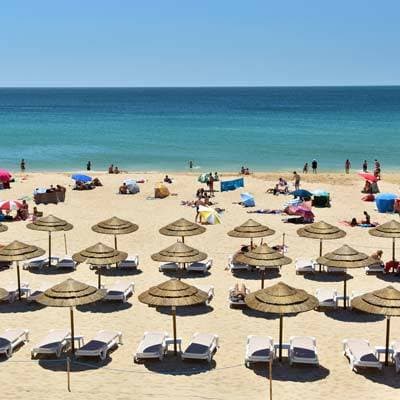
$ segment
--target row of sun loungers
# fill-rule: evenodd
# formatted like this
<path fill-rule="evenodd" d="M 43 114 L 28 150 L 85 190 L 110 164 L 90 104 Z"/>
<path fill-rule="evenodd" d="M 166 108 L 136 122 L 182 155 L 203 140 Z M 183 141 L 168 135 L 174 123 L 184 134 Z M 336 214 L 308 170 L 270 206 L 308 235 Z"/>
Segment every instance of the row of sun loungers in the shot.
<path fill-rule="evenodd" d="M 191 263 L 186 266 L 186 271 L 191 272 L 197 272 L 201 273 L 206 274 L 212 266 L 213 264 L 213 260 L 211 259 L 204 263 L 202 262 L 197 262 Z M 160 265 L 159 270 L 161 272 L 175 272 L 179 270 L 179 266 L 178 263 L 175 263 L 171 262 L 169 263 L 165 263 Z"/>

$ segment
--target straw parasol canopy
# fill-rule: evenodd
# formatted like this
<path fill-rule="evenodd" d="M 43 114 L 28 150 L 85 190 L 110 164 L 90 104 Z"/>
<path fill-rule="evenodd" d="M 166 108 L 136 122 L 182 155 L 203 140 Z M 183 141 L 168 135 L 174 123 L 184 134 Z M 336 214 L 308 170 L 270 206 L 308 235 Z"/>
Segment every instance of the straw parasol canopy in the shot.
<path fill-rule="evenodd" d="M 386 342 L 385 361 L 385 365 L 388 365 L 389 344 L 390 334 L 390 317 L 396 317 L 400 316 L 400 291 L 391 286 L 371 292 L 354 298 L 351 303 L 352 307 L 368 313 L 382 315 L 386 316 Z"/>
<path fill-rule="evenodd" d="M 271 248 L 267 244 L 263 244 L 248 252 L 238 254 L 235 258 L 235 261 L 252 266 L 259 267 L 262 272 L 262 288 L 264 288 L 264 273 L 266 268 L 272 268 L 289 264 L 292 262 L 292 259 Z"/>
<path fill-rule="evenodd" d="M 172 309 L 174 341 L 174 352 L 177 353 L 176 342 L 176 307 L 189 306 L 205 303 L 207 301 L 208 297 L 207 293 L 195 287 L 176 279 L 172 279 L 153 287 L 139 295 L 138 300 L 147 305 L 159 307 L 170 306 Z"/>
<path fill-rule="evenodd" d="M 6 246 L 5 246 L 0 249 L 0 261 L 11 262 L 16 262 L 17 268 L 17 278 L 19 299 L 21 299 L 20 274 L 19 262 L 42 256 L 45 252 L 44 250 L 38 247 L 33 245 L 29 245 L 18 241 L 14 241 Z"/>
<path fill-rule="evenodd" d="M 48 246 L 49 250 L 49 260 L 48 265 L 51 266 L 51 233 L 61 231 L 68 231 L 73 229 L 73 225 L 64 220 L 58 218 L 52 215 L 47 216 L 36 219 L 34 222 L 28 224 L 27 227 L 29 229 L 39 231 L 47 231 L 49 234 L 49 242 Z"/>
<path fill-rule="evenodd" d="M 251 248 L 253 244 L 253 238 L 256 238 L 270 236 L 275 234 L 275 231 L 266 226 L 261 224 L 253 219 L 250 219 L 241 225 L 236 227 L 232 230 L 228 232 L 228 236 L 239 238 L 251 238 Z"/>
<path fill-rule="evenodd" d="M 159 230 L 160 234 L 167 236 L 176 236 L 182 238 L 182 243 L 184 243 L 185 236 L 193 236 L 201 234 L 206 231 L 205 227 L 189 221 L 183 218 L 182 218 L 175 221 L 174 222 L 163 227 Z"/>
<path fill-rule="evenodd" d="M 363 268 L 370 265 L 375 263 L 377 261 L 372 259 L 364 253 L 359 252 L 348 245 L 344 245 L 332 252 L 328 253 L 321 257 L 316 260 L 320 265 L 324 265 L 330 267 L 343 269 L 346 273 L 346 269 Z M 347 277 L 345 273 L 344 280 L 344 308 L 347 309 Z"/>
<path fill-rule="evenodd" d="M 4 300 L 8 297 L 9 293 L 8 291 L 2 288 L 0 288 L 0 301 Z"/>
<path fill-rule="evenodd" d="M 94 287 L 72 279 L 68 279 L 54 286 L 37 297 L 36 301 L 41 304 L 52 307 L 70 307 L 71 337 L 72 351 L 74 354 L 74 329 L 73 306 L 82 305 L 93 303 L 102 299 L 106 296 L 106 290 L 97 289 Z"/>
<path fill-rule="evenodd" d="M 400 223 L 394 220 L 392 220 L 369 230 L 369 234 L 377 237 L 392 238 L 392 258 L 394 262 L 395 260 L 395 240 L 396 238 L 400 238 Z"/>
<path fill-rule="evenodd" d="M 167 248 L 156 253 L 151 256 L 152 260 L 160 262 L 173 262 L 185 264 L 186 263 L 198 262 L 202 261 L 207 258 L 207 254 L 190 247 L 183 243 L 178 241 L 172 245 Z"/>
<path fill-rule="evenodd" d="M 7 226 L 0 223 L 0 233 L 4 232 L 8 230 L 8 227 Z"/>
<path fill-rule="evenodd" d="M 301 289 L 294 288 L 280 281 L 279 283 L 264 289 L 248 294 L 245 298 L 245 303 L 250 308 L 262 312 L 272 314 L 279 314 L 280 318 L 279 347 L 279 359 L 281 362 L 282 356 L 283 319 L 283 315 L 300 313 L 312 310 L 318 306 L 318 300 L 313 296 Z"/>
<path fill-rule="evenodd" d="M 115 249 L 117 249 L 117 235 L 121 235 L 133 233 L 139 229 L 139 226 L 129 221 L 121 219 L 115 216 L 111 218 L 100 222 L 92 227 L 92 230 L 98 233 L 112 235 L 114 235 L 114 239 Z"/>
<path fill-rule="evenodd" d="M 98 273 L 98 287 L 101 288 L 101 267 L 112 264 L 120 262 L 124 260 L 128 257 L 127 253 L 114 249 L 101 243 L 98 243 L 95 245 L 85 249 L 80 252 L 76 253 L 72 256 L 73 260 L 78 263 L 83 263 L 85 262 L 91 265 L 99 266 Z"/>
<path fill-rule="evenodd" d="M 323 240 L 333 240 L 342 238 L 346 236 L 346 232 L 338 227 L 334 226 L 323 221 L 320 221 L 315 223 L 307 225 L 304 227 L 297 230 L 297 234 L 301 237 L 316 239 L 320 239 L 320 251 L 319 256 L 322 257 L 322 244 Z"/>

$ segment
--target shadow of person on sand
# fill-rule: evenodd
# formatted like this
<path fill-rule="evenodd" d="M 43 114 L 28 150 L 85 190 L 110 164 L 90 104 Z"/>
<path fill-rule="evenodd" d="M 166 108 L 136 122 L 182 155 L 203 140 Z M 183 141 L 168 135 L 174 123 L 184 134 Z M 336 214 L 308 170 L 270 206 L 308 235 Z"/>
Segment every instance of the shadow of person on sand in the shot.
<path fill-rule="evenodd" d="M 371 368 L 367 369 L 360 369 L 356 371 L 356 373 L 373 382 L 391 387 L 396 389 L 400 389 L 400 381 L 398 373 L 397 374 L 393 365 L 386 366 L 388 367 L 383 366 L 383 369 L 380 371 Z"/>
<path fill-rule="evenodd" d="M 77 305 L 76 309 L 82 312 L 101 313 L 110 313 L 117 312 L 129 309 L 133 306 L 131 302 L 111 301 L 102 301 L 91 304 L 81 305 Z"/>
<path fill-rule="evenodd" d="M 346 276 L 348 281 L 354 278 L 353 277 L 353 276 L 348 274 L 340 273 L 339 273 L 314 272 L 316 273 L 310 273 L 304 274 L 304 278 L 308 280 L 320 282 L 343 282 Z"/>
<path fill-rule="evenodd" d="M 328 310 L 324 311 L 325 315 L 330 318 L 334 319 L 338 321 L 346 322 L 363 323 L 376 322 L 384 320 L 386 316 L 382 315 L 365 313 L 353 309 L 349 309 L 337 308 L 338 309 Z"/>
<path fill-rule="evenodd" d="M 321 365 L 317 366 L 303 365 L 290 365 L 284 357 L 282 362 L 274 361 L 272 367 L 272 379 L 278 381 L 305 382 L 313 382 L 322 380 L 327 378 L 330 373 L 330 370 Z M 267 363 L 255 363 L 250 366 L 250 368 L 255 374 L 265 378 L 269 378 L 269 371 Z"/>
<path fill-rule="evenodd" d="M 22 301 L 16 301 L 12 303 L 6 302 L 5 301 L 1 302 L 0 303 L 0 313 L 23 313 L 32 312 L 40 310 L 45 307 L 45 306 L 33 301 L 32 302 L 28 302 L 24 300 L 20 300 Z"/>
<path fill-rule="evenodd" d="M 166 375 L 181 376 L 188 376 L 195 375 L 208 372 L 216 368 L 216 363 L 213 359 L 210 364 L 205 360 L 187 360 L 183 361 L 179 356 L 168 355 L 170 356 L 165 357 L 161 362 L 157 359 L 143 361 L 141 362 L 148 370 L 152 372 Z"/>
<path fill-rule="evenodd" d="M 189 316 L 193 316 L 207 314 L 213 311 L 213 307 L 209 306 L 209 305 L 202 304 L 200 305 L 186 306 L 176 307 L 176 315 L 182 317 Z M 162 314 L 168 315 L 172 316 L 172 312 L 171 307 L 156 307 L 156 310 Z"/>

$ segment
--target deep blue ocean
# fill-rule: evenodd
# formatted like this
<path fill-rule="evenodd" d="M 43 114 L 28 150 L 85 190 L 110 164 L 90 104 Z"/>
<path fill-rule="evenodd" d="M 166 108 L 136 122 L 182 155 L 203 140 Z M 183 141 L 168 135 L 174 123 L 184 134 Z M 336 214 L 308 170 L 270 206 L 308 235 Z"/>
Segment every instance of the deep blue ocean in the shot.
<path fill-rule="evenodd" d="M 341 170 L 347 157 L 351 160 L 353 168 L 359 169 L 363 160 L 380 159 L 383 169 L 400 169 L 400 87 L 297 87 L 271 88 L 152 88 L 0 89 L 0 168 L 18 169 L 20 159 L 25 158 L 28 171 L 47 170 L 83 170 L 90 159 L 95 170 L 106 169 L 111 162 L 121 169 L 154 171 L 161 170 L 187 170 L 190 159 L 200 171 L 218 170 L 237 171 L 243 165 L 258 171 L 302 168 L 304 162 L 317 158 L 321 170 Z"/>

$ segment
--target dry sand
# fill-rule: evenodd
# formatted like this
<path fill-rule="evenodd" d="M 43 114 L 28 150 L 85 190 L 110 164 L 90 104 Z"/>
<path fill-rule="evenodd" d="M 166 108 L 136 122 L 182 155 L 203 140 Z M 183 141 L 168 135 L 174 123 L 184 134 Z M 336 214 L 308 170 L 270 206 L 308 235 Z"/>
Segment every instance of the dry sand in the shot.
<path fill-rule="evenodd" d="M 205 234 L 187 239 L 187 243 L 207 253 L 215 261 L 210 274 L 204 277 L 192 275 L 185 280 L 192 284 L 212 284 L 216 288 L 211 312 L 204 309 L 198 314 L 178 316 L 178 335 L 186 344 L 194 332 L 214 332 L 220 336 L 220 347 L 210 368 L 202 362 L 182 362 L 170 355 L 162 362 L 133 364 L 132 355 L 145 330 L 172 331 L 170 314 L 161 313 L 138 302 L 137 294 L 167 279 L 150 258 L 151 254 L 173 243 L 175 239 L 158 234 L 158 228 L 181 217 L 194 220 L 194 209 L 179 204 L 182 199 L 193 199 L 198 184 L 195 175 L 174 174 L 175 182 L 169 187 L 179 195 L 160 200 L 150 199 L 155 183 L 162 179 L 162 174 L 131 173 L 117 176 L 95 173 L 105 185 L 88 192 L 73 192 L 68 174 L 36 173 L 27 175 L 23 181 L 19 175 L 11 190 L 0 191 L 1 200 L 14 199 L 31 195 L 33 188 L 55 184 L 68 186 L 65 204 L 37 207 L 46 214 L 53 214 L 72 223 L 75 229 L 67 233 L 69 252 L 73 253 L 100 241 L 112 245 L 113 237 L 97 234 L 89 228 L 94 224 L 113 215 L 133 221 L 141 227 L 137 232 L 119 238 L 119 247 L 132 254 L 140 254 L 140 274 L 120 277 L 106 276 L 102 281 L 107 285 L 118 279 L 134 281 L 136 291 L 127 304 L 80 308 L 76 313 L 76 331 L 89 339 L 100 329 L 116 329 L 122 331 L 124 344 L 110 355 L 110 359 L 96 369 L 84 366 L 74 368 L 72 375 L 72 394 L 66 391 L 65 364 L 30 361 L 30 348 L 52 328 L 69 328 L 69 309 L 41 308 L 24 303 L 0 304 L 0 330 L 13 327 L 29 328 L 31 341 L 17 351 L 11 359 L 0 363 L 1 399 L 118 399 L 143 399 L 149 397 L 156 399 L 268 399 L 268 384 L 265 365 L 260 365 L 248 370 L 244 365 L 245 338 L 250 334 L 271 335 L 277 342 L 279 320 L 257 316 L 246 310 L 230 309 L 227 301 L 228 289 L 241 280 L 226 270 L 227 259 L 245 240 L 228 237 L 225 233 L 251 216 L 240 206 L 232 203 L 239 201 L 239 191 L 217 193 L 215 199 L 219 207 L 226 209 L 220 225 L 208 226 Z M 369 339 L 372 345 L 383 345 L 385 338 L 385 320 L 341 311 L 324 313 L 313 311 L 284 319 L 284 341 L 292 335 L 311 335 L 316 337 L 321 367 L 291 367 L 287 362 L 274 364 L 274 399 L 287 399 L 394 399 L 399 392 L 400 378 L 390 366 L 381 372 L 371 370 L 357 374 L 351 371 L 347 360 L 342 353 L 342 339 L 351 337 Z M 360 201 L 362 182 L 356 175 L 322 174 L 303 178 L 306 189 L 324 188 L 332 193 L 332 208 L 315 209 L 316 218 L 336 225 L 353 217 L 361 218 L 363 210 L 367 210 L 375 221 L 382 223 L 392 219 L 392 215 L 378 214 L 373 204 Z M 253 218 L 276 230 L 276 235 L 267 239 L 270 244 L 280 243 L 285 232 L 289 258 L 316 257 L 318 250 L 318 241 L 300 238 L 296 234 L 297 225 L 282 223 L 282 216 L 251 214 Z M 324 251 L 332 250 L 345 243 L 369 254 L 379 248 L 384 249 L 384 259 L 391 257 L 391 241 L 370 236 L 367 229 L 342 227 L 348 232 L 346 238 L 324 243 Z M 282 281 L 313 293 L 319 287 L 334 287 L 341 291 L 343 285 L 340 277 L 321 275 L 311 277 L 297 276 L 293 264 L 282 268 L 281 277 L 266 280 L 267 285 Z M 289 197 L 268 195 L 264 192 L 277 179 L 277 174 L 260 174 L 245 178 L 247 190 L 256 195 L 257 208 L 280 208 Z M 96 285 L 98 277 L 85 265 L 80 265 L 76 272 L 63 274 L 41 274 L 23 271 L 21 279 L 35 289 L 43 280 L 55 284 L 69 277 Z M 0 242 L 4 244 L 16 239 L 47 248 L 47 233 L 28 230 L 23 222 L 10 223 L 8 232 L 0 234 Z M 348 284 L 349 291 L 361 289 L 372 290 L 392 284 L 400 289 L 399 280 L 365 275 L 364 270 L 355 270 Z M 139 194 L 130 196 L 116 195 L 120 182 L 127 176 L 146 179 Z M 399 175 L 391 174 L 389 180 L 380 183 L 381 191 L 398 192 Z M 64 255 L 63 233 L 54 235 L 54 253 Z M 1 285 L 16 279 L 16 269 L 0 271 Z M 252 291 L 260 287 L 259 275 L 243 280 Z M 392 339 L 400 338 L 400 318 L 392 320 Z"/>

